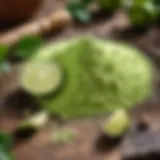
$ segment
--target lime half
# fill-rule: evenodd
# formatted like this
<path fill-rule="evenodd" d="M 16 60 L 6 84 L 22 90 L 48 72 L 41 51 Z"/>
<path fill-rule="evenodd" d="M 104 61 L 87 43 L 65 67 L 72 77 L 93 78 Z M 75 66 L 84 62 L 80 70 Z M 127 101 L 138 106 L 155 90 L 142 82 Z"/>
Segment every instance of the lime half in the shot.
<path fill-rule="evenodd" d="M 112 137 L 118 137 L 124 134 L 127 129 L 129 128 L 130 124 L 130 118 L 125 110 L 121 109 L 118 110 L 111 115 L 111 116 L 104 125 L 104 132 L 108 135 Z"/>
<path fill-rule="evenodd" d="M 62 77 L 60 68 L 57 64 L 49 62 L 32 62 L 24 65 L 22 70 L 21 77 L 21 85 L 24 90 L 34 95 L 40 96 L 48 94 L 57 90 L 61 83 Z"/>

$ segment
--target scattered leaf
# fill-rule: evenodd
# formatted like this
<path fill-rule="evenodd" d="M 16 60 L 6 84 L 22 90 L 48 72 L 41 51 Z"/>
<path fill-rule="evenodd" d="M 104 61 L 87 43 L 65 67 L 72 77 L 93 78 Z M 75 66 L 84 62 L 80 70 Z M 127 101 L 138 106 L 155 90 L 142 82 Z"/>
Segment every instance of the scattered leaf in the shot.
<path fill-rule="evenodd" d="M 94 1 L 92 0 L 81 0 L 83 4 L 88 5 L 92 3 Z"/>
<path fill-rule="evenodd" d="M 18 57 L 19 56 L 21 58 L 28 58 L 32 56 L 36 51 L 36 50 L 40 48 L 43 42 L 41 38 L 37 36 L 26 36 L 22 38 L 19 42 L 16 47 L 16 52 Z"/>
<path fill-rule="evenodd" d="M 9 152 L 13 144 L 13 142 L 12 137 L 5 133 L 1 132 L 0 133 L 0 160 L 14 160 L 14 159 L 13 155 Z"/>
<path fill-rule="evenodd" d="M 91 20 L 91 15 L 89 11 L 80 9 L 76 11 L 75 17 L 81 21 L 81 22 L 86 23 L 90 22 Z"/>
<path fill-rule="evenodd" d="M 12 138 L 8 135 L 2 132 L 0 132 L 0 150 L 7 151 L 11 148 L 13 143 Z M 1 160 L 1 159 L 0 158 L 0 160 Z"/>
<path fill-rule="evenodd" d="M 0 62 L 0 72 L 9 73 L 11 71 L 11 67 L 9 63 L 10 62 L 5 61 L 1 61 L 3 62 Z"/>
<path fill-rule="evenodd" d="M 7 152 L 1 151 L 0 152 L 0 160 L 15 160 L 14 156 Z"/>
<path fill-rule="evenodd" d="M 8 47 L 6 45 L 0 44 L 0 61 L 2 61 L 6 58 L 8 51 Z"/>
<path fill-rule="evenodd" d="M 84 0 L 80 1 L 70 1 L 72 2 L 68 3 L 67 8 L 68 10 L 72 16 L 74 18 L 79 21 L 83 23 L 89 23 L 91 20 L 91 14 L 89 10 L 88 11 L 88 6 L 91 2 L 91 0 Z"/>

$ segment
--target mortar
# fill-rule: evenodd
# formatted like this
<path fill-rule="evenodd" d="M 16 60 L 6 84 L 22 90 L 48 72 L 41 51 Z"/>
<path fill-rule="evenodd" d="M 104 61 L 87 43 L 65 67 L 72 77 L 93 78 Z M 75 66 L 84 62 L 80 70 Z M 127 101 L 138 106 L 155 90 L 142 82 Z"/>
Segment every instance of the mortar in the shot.
<path fill-rule="evenodd" d="M 37 10 L 40 6 L 42 2 L 42 0 L 0 0 L 0 21 L 10 22 L 17 21 L 22 21 L 27 19 L 31 17 Z"/>

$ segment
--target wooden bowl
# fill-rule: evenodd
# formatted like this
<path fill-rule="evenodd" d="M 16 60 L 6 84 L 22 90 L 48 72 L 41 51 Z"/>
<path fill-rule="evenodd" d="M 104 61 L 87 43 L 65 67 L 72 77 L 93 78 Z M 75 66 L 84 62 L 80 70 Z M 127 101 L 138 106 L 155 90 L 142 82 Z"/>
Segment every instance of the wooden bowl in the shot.
<path fill-rule="evenodd" d="M 22 21 L 27 19 L 31 17 L 36 11 L 42 2 L 42 0 L 0 0 L 0 21 L 10 22 L 11 21 Z"/>

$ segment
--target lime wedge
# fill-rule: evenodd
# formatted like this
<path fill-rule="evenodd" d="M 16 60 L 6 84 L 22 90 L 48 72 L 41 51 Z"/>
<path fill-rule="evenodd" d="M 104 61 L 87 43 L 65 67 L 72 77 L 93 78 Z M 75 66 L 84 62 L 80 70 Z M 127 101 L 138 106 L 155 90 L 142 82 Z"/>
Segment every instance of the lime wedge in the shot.
<path fill-rule="evenodd" d="M 56 64 L 49 62 L 30 62 L 32 63 L 28 63 L 23 66 L 21 76 L 21 85 L 24 90 L 31 94 L 38 96 L 40 96 L 48 94 L 57 90 L 61 83 L 62 77 L 61 71 L 59 66 Z"/>
<path fill-rule="evenodd" d="M 20 129 L 30 129 L 28 128 L 38 129 L 44 126 L 47 122 L 49 118 L 49 116 L 47 112 L 45 111 L 41 111 L 37 113 L 28 117 L 20 123 L 19 128 Z"/>
<path fill-rule="evenodd" d="M 123 135 L 129 127 L 130 123 L 130 119 L 128 115 L 123 109 L 120 109 L 118 110 L 114 113 L 111 116 L 104 125 L 104 132 L 108 135 L 112 137 L 118 137 Z"/>

